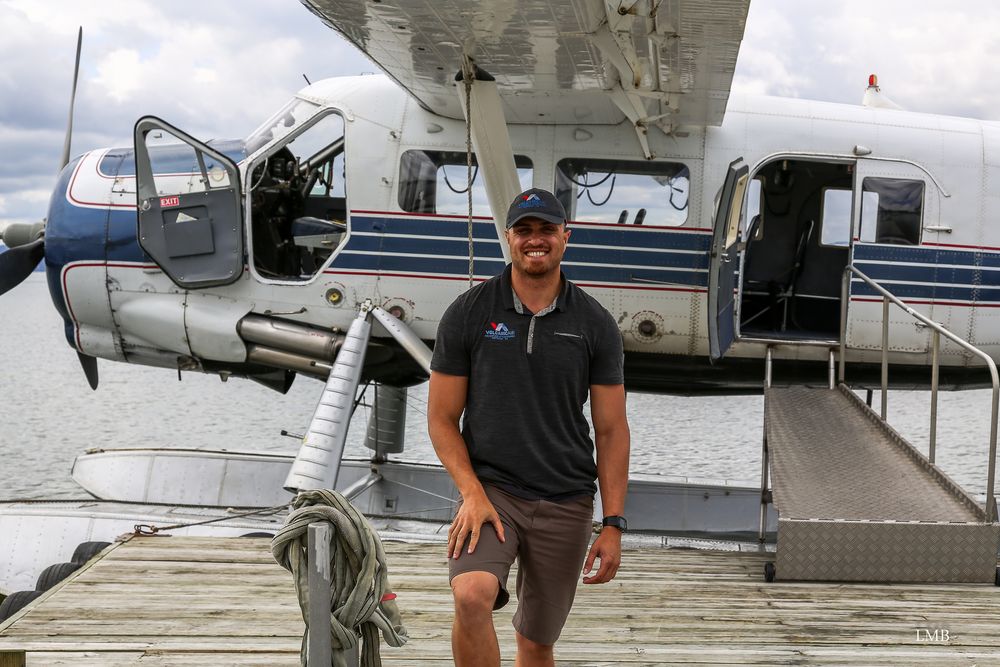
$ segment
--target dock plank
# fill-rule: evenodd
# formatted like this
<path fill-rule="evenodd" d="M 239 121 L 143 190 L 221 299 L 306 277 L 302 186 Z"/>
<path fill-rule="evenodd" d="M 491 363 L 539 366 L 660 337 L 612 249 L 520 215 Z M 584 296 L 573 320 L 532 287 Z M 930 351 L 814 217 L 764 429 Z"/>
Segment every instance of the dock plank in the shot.
<path fill-rule="evenodd" d="M 1000 634 L 996 630 L 1000 591 L 991 586 L 961 584 L 937 585 L 798 583 L 763 583 L 763 564 L 774 556 L 762 553 L 650 549 L 626 551 L 618 579 L 605 586 L 581 586 L 574 609 L 557 649 L 559 665 L 763 665 L 783 663 L 837 665 L 1000 665 Z M 272 562 L 267 539 L 172 538 L 142 537 L 117 546 L 0 629 L 0 650 L 26 650 L 29 665 L 296 665 L 303 626 L 289 573 Z M 450 665 L 451 604 L 443 545 L 385 542 L 392 581 L 411 640 L 403 649 L 382 648 L 385 665 Z M 513 663 L 512 604 L 495 615 L 506 666 Z M 939 631 L 937 642 L 918 633 Z"/>

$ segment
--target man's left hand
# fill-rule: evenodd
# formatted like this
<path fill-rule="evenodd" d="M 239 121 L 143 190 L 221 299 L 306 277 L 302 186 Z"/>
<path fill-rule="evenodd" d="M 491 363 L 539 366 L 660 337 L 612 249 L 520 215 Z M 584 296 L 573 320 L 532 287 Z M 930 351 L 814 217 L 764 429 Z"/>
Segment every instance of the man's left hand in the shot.
<path fill-rule="evenodd" d="M 595 559 L 600 559 L 599 570 L 592 576 L 586 576 L 582 579 L 584 584 L 595 584 L 606 583 L 615 578 L 621 562 L 621 532 L 613 527 L 604 527 L 591 547 L 585 562 L 583 573 L 586 575 L 590 573 L 593 567 Z"/>

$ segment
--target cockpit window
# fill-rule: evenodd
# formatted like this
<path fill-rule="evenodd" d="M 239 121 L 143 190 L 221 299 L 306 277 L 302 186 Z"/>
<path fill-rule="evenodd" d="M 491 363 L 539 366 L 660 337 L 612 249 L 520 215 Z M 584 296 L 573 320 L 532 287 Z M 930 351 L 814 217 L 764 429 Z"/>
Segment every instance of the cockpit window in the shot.
<path fill-rule="evenodd" d="M 661 161 L 639 162 L 584 158 L 568 158 L 559 161 L 556 170 L 556 196 L 563 204 L 572 220 L 608 223 L 679 226 L 687 222 L 690 172 L 685 164 Z"/>
<path fill-rule="evenodd" d="M 146 135 L 145 142 L 153 174 L 154 186 L 158 192 L 184 193 L 201 192 L 230 187 L 230 182 L 226 169 L 211 156 L 196 149 L 165 129 L 158 129 Z"/>
<path fill-rule="evenodd" d="M 339 113 L 329 111 L 301 123 L 293 133 L 258 156 L 249 168 L 251 254 L 254 269 L 260 277 L 283 281 L 308 281 L 319 272 L 347 236 L 347 206 L 344 121 Z"/>
<path fill-rule="evenodd" d="M 408 212 L 463 216 L 468 214 L 468 199 L 469 177 L 465 152 L 409 150 L 401 155 L 398 200 L 401 209 Z M 484 178 L 479 173 L 478 165 L 473 155 L 472 190 L 472 215 L 488 217 L 492 216 L 484 184 Z M 515 156 L 515 164 L 522 190 L 530 189 L 532 182 L 532 164 L 530 159 L 524 156 Z"/>
<path fill-rule="evenodd" d="M 246 154 L 251 155 L 272 142 L 293 132 L 317 113 L 321 107 L 313 102 L 298 98 L 294 98 L 248 136 L 246 143 Z"/>

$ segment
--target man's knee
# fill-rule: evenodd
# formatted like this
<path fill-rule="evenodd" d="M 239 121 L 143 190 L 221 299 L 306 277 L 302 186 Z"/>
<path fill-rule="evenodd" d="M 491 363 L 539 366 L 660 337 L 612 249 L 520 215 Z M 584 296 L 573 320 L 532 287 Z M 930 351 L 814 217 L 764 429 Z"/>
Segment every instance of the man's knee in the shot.
<path fill-rule="evenodd" d="M 553 645 L 549 644 L 541 644 L 527 638 L 518 632 L 516 632 L 517 644 L 519 653 L 526 657 L 543 659 L 553 657 Z"/>
<path fill-rule="evenodd" d="M 491 614 L 499 591 L 499 582 L 493 574 L 486 572 L 468 572 L 453 577 L 451 584 L 455 603 L 456 615 L 461 618 L 468 618 Z"/>

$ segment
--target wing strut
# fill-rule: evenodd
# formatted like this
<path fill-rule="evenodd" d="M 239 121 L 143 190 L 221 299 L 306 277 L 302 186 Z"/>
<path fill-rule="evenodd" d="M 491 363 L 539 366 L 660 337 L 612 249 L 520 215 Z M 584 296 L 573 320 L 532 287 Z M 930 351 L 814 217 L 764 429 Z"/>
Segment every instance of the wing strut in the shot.
<path fill-rule="evenodd" d="M 470 111 L 466 121 L 471 127 L 472 142 L 485 186 L 505 262 L 510 263 L 510 255 L 504 232 L 507 209 L 514 198 L 521 190 L 502 104 L 496 82 L 492 76 L 474 65 L 468 105 L 466 98 L 465 74 L 461 71 L 456 78 L 456 87 L 464 114 L 467 107 Z"/>
<path fill-rule="evenodd" d="M 295 493 L 302 490 L 335 488 L 358 387 L 360 385 L 366 350 L 372 331 L 371 316 L 375 317 L 398 343 L 429 373 L 430 367 L 431 351 L 409 327 L 383 309 L 372 304 L 371 300 L 365 300 L 350 327 L 334 363 L 304 439 L 284 485 L 285 490 Z M 344 493 L 351 498 L 378 480 L 377 472 Z"/>
<path fill-rule="evenodd" d="M 370 300 L 366 300 L 360 307 L 358 315 L 349 328 L 342 346 L 334 363 L 304 439 L 284 485 L 285 489 L 294 493 L 302 490 L 319 489 L 334 489 L 336 481 L 354 405 L 355 396 L 359 385 L 367 347 L 372 327 L 369 317 L 373 306 Z"/>

